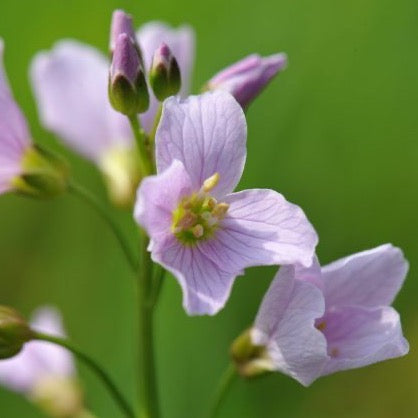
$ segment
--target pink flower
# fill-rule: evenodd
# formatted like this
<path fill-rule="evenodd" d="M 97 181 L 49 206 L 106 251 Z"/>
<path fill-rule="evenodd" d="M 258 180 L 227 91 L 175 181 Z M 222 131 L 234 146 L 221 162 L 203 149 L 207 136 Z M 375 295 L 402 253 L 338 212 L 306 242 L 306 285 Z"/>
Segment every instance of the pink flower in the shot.
<path fill-rule="evenodd" d="M 51 51 L 39 53 L 34 59 L 31 66 L 31 77 L 41 119 L 43 125 L 56 134 L 71 148 L 94 162 L 99 168 L 106 178 L 111 197 L 116 203 L 124 206 L 130 204 L 139 181 L 140 175 L 136 157 L 133 136 L 126 117 L 113 109 L 109 103 L 108 90 L 109 62 L 107 58 L 94 48 L 75 41 L 65 40 L 57 43 Z M 166 42 L 176 56 L 182 73 L 183 85 L 182 93 L 186 93 L 194 56 L 194 33 L 187 25 L 174 29 L 162 23 L 154 22 L 145 25 L 138 31 L 138 41 L 141 47 L 145 64 L 145 72 L 149 69 L 154 51 L 161 42 Z M 148 133 L 152 130 L 158 107 L 158 102 L 150 91 L 150 106 L 147 112 L 140 115 L 141 122 L 144 129 Z M 130 23 L 124 16 L 116 13 L 121 19 L 114 19 L 115 26 L 114 31 L 126 30 Z"/>
<path fill-rule="evenodd" d="M 263 58 L 255 54 L 253 54 L 224 69 L 214 76 L 207 84 L 207 88 L 210 90 L 220 89 L 231 93 L 244 109 L 260 94 L 260 93 L 277 74 L 287 66 L 287 57 L 285 53 L 280 53 Z"/>
<path fill-rule="evenodd" d="M 139 188 L 134 218 L 145 228 L 151 238 L 150 248 L 152 259 L 174 274 L 182 287 L 184 308 L 191 314 L 214 314 L 224 306 L 236 276 L 242 274 L 244 268 L 256 265 L 285 264 L 300 263 L 307 266 L 311 264 L 317 240 L 316 233 L 300 208 L 286 201 L 283 196 L 271 190 L 256 189 L 232 193 L 241 178 L 246 157 L 246 121 L 241 107 L 230 94 L 223 92 L 215 92 L 191 97 L 183 101 L 173 96 L 164 102 L 161 121 L 156 134 L 156 151 L 157 175 L 145 178 Z"/>
<path fill-rule="evenodd" d="M 30 396 L 35 391 L 37 386 L 47 379 L 54 378 L 73 378 L 75 375 L 74 363 L 72 355 L 65 349 L 51 343 L 38 341 L 32 341 L 27 343 L 19 354 L 12 358 L 0 361 L 0 383 L 10 389 Z M 59 336 L 65 336 L 60 314 L 56 309 L 48 307 L 44 307 L 37 310 L 33 315 L 31 322 L 31 327 L 37 331 Z"/>
<path fill-rule="evenodd" d="M 266 347 L 260 366 L 266 369 L 280 371 L 294 378 L 307 387 L 319 377 L 343 370 L 356 368 L 407 354 L 409 349 L 408 343 L 402 334 L 399 314 L 390 306 L 403 283 L 409 266 L 400 249 L 388 244 L 346 257 L 321 268 L 317 262 L 309 268 L 286 266 L 281 268 L 264 298 L 251 333 L 253 345 Z"/>
<path fill-rule="evenodd" d="M 14 189 L 14 182 L 22 173 L 22 160 L 26 152 L 32 146 L 31 137 L 25 119 L 19 108 L 14 100 L 8 84 L 3 65 L 3 59 L 4 43 L 0 38 L 0 194 L 10 191 Z"/>

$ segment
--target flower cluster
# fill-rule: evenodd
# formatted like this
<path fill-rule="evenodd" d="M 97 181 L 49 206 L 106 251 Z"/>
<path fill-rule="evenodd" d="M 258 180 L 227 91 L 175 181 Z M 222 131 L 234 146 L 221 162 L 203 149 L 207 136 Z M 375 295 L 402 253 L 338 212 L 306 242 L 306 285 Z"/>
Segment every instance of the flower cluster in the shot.
<path fill-rule="evenodd" d="M 135 32 L 131 17 L 119 9 L 113 15 L 110 40 L 110 60 L 93 48 L 73 40 L 60 41 L 49 51 L 41 52 L 34 58 L 30 73 L 42 123 L 72 149 L 93 162 L 104 175 L 112 203 L 130 210 L 141 231 L 143 250 L 138 264 L 106 208 L 99 211 L 115 232 L 135 272 L 139 264 L 141 327 L 146 345 L 152 314 L 161 281 L 158 271 L 172 273 L 182 289 L 184 308 L 189 315 L 215 314 L 226 305 L 235 279 L 251 266 L 281 266 L 265 296 L 253 325 L 233 342 L 231 351 L 234 364 L 242 376 L 249 377 L 270 371 L 280 371 L 309 386 L 318 377 L 404 355 L 408 352 L 408 344 L 403 336 L 398 313 L 390 306 L 406 276 L 408 265 L 400 249 L 389 244 L 349 256 L 324 267 L 320 267 L 316 254 L 317 234 L 303 210 L 274 190 L 258 189 L 235 191 L 243 174 L 247 153 L 247 127 L 245 113 L 249 105 L 287 64 L 287 56 L 281 52 L 265 58 L 253 54 L 221 71 L 208 81 L 199 95 L 189 95 L 194 61 L 194 32 L 188 25 L 174 29 L 161 22 L 148 23 Z M 60 339 L 43 335 L 39 331 L 64 336 L 58 312 L 48 309 L 36 313 L 31 327 L 7 310 L 6 321 L 0 321 L 0 348 L 6 361 L 0 362 L 0 382 L 24 394 L 42 406 L 52 416 L 72 416 L 85 411 L 71 356 L 50 342 L 70 347 Z M 0 193 L 13 192 L 44 198 L 65 192 L 81 193 L 70 177 L 68 166 L 63 160 L 33 142 L 24 118 L 11 94 L 2 65 L 3 42 L 0 46 Z M 153 383 L 145 380 L 151 375 L 149 350 L 141 350 L 145 390 L 144 407 L 151 416 L 157 416 Z M 129 408 L 113 386 L 108 386 L 129 417 Z"/>

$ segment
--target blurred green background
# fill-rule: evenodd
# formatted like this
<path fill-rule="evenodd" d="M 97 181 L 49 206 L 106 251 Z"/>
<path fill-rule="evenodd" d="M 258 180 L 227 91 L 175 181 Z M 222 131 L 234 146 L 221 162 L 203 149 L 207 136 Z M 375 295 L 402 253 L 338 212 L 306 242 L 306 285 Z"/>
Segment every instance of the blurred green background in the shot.
<path fill-rule="evenodd" d="M 418 33 L 418 3 L 414 0 L 316 0 L 237 0 L 201 2 L 189 0 L 118 1 L 114 0 L 0 0 L 0 34 L 6 41 L 6 67 L 16 96 L 30 122 L 34 138 L 66 154 L 71 161 L 75 175 L 84 184 L 106 197 L 100 177 L 91 165 L 61 147 L 54 137 L 41 129 L 27 77 L 28 64 L 37 50 L 48 48 L 59 38 L 77 38 L 106 51 L 111 10 L 119 6 L 134 14 L 137 25 L 154 18 L 176 24 L 190 22 L 197 32 L 197 59 L 194 83 L 196 91 L 214 72 L 251 52 L 266 54 L 286 50 L 291 65 L 248 110 L 249 137 L 247 166 L 240 187 L 267 187 L 276 189 L 304 208 L 320 234 L 319 255 L 323 263 L 389 241 L 403 248 L 411 264 L 409 277 L 395 304 L 402 314 L 405 333 L 412 346 L 408 357 L 324 378 L 307 389 L 279 373 L 251 382 L 237 381 L 222 411 L 222 417 L 398 418 L 418 416 L 418 356 L 415 348 L 418 341 L 417 273 L 418 257 L 417 187 L 418 171 L 418 56 L 415 49 Z M 46 203 L 9 196 L 0 197 L 0 303 L 13 305 L 28 314 L 40 304 L 53 304 L 61 307 L 69 333 L 80 346 L 100 360 L 133 399 L 134 297 L 132 281 L 123 256 L 105 225 L 90 209 L 68 195 Z M 172 277 L 168 278 L 157 313 L 157 355 L 163 413 L 166 418 L 202 417 L 215 383 L 228 361 L 227 352 L 231 340 L 251 323 L 275 268 L 250 269 L 245 277 L 238 279 L 227 307 L 216 317 L 190 318 L 182 311 L 180 289 Z M 119 412 L 90 371 L 79 365 L 89 404 L 99 417 L 120 417 Z M 0 417 L 41 417 L 40 413 L 16 395 L 0 389 Z M 135 237 L 129 214 L 120 214 L 120 222 Z"/>

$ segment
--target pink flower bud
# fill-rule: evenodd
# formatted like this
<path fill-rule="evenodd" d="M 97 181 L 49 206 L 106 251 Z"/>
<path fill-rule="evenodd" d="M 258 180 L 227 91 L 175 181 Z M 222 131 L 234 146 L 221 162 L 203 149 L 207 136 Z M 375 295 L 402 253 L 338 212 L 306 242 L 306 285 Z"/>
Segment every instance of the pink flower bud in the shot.
<path fill-rule="evenodd" d="M 254 100 L 273 78 L 277 73 L 285 68 L 287 63 L 287 55 L 282 53 L 264 57 L 254 54 L 247 57 L 226 68 L 214 76 L 207 84 L 208 90 L 216 90 L 218 89 L 226 91 L 233 95 L 244 109 Z"/>

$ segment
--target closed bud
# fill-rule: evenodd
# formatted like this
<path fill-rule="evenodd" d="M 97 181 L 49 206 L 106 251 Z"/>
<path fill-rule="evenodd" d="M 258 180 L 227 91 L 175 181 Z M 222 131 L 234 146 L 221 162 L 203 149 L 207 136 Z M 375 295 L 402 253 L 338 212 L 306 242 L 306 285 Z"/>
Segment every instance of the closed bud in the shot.
<path fill-rule="evenodd" d="M 9 307 L 4 306 L 0 306 L 0 359 L 6 359 L 17 355 L 21 350 L 24 344 L 32 339 L 32 333 L 25 319 L 15 310 Z"/>
<path fill-rule="evenodd" d="M 167 97 L 175 95 L 180 91 L 181 85 L 181 76 L 179 67 L 176 59 L 167 45 L 162 43 L 159 48 L 155 51 L 150 71 L 149 80 L 155 96 L 160 101 L 164 101 Z"/>
<path fill-rule="evenodd" d="M 16 192 L 27 196 L 39 198 L 52 198 L 67 191 L 69 183 L 69 168 L 66 162 L 60 157 L 35 145 L 32 145 L 26 149 L 21 162 L 21 174 L 12 180 L 12 184 L 13 188 Z"/>
<path fill-rule="evenodd" d="M 136 43 L 136 37 L 134 29 L 132 20 L 132 16 L 128 14 L 121 10 L 114 10 L 112 17 L 110 39 L 110 50 L 113 55 L 115 49 L 118 37 L 122 34 L 127 34 L 131 38 L 132 42 Z"/>
<path fill-rule="evenodd" d="M 109 82 L 109 96 L 110 102 L 114 109 L 119 112 L 128 116 L 132 116 L 136 114 L 145 112 L 149 106 L 149 94 L 139 52 L 131 37 L 124 33 L 117 38 L 111 64 Z"/>
<path fill-rule="evenodd" d="M 241 376 L 249 378 L 258 376 L 272 370 L 271 369 L 271 362 L 268 356 L 266 347 L 254 344 L 251 337 L 251 329 L 248 329 L 237 338 L 233 342 L 230 349 L 232 359 L 237 369 Z"/>
<path fill-rule="evenodd" d="M 287 56 L 283 52 L 266 57 L 262 57 L 256 54 L 251 55 L 226 68 L 215 75 L 206 85 L 204 89 L 212 91 L 215 90 L 221 90 L 226 91 L 233 95 L 245 110 L 249 105 L 262 91 L 278 73 L 286 67 L 287 63 Z"/>

